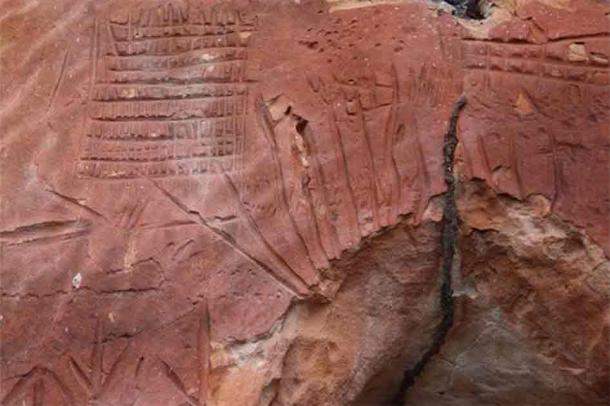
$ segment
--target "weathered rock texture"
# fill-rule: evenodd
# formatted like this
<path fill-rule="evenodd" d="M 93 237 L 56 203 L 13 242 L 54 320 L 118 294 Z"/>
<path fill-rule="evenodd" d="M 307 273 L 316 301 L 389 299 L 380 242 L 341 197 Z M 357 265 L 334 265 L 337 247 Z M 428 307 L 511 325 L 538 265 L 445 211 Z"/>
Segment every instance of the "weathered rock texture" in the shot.
<path fill-rule="evenodd" d="M 505 405 L 607 404 L 609 372 L 608 353 L 608 262 L 602 249 L 580 230 L 551 213 L 549 200 L 540 195 L 530 196 L 524 203 L 498 195 L 481 183 L 466 184 L 459 199 L 463 231 L 460 242 L 461 266 L 456 292 L 457 307 L 454 328 L 447 337 L 445 346 L 423 375 L 419 384 L 409 395 L 407 404 L 440 405 L 500 404 Z"/>
<path fill-rule="evenodd" d="M 466 2 L 451 5 L 414 1 L 179 1 L 7 0 L 0 2 L 2 104 L 0 110 L 1 147 L 0 402 L 7 405 L 507 405 L 603 405 L 609 402 L 609 210 L 610 4 L 594 0 Z"/>

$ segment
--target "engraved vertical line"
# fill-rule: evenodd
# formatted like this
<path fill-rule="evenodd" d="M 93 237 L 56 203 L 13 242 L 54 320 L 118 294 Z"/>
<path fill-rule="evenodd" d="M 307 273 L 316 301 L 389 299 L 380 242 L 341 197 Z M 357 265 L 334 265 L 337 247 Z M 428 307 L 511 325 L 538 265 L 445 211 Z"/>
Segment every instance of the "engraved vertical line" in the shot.
<path fill-rule="evenodd" d="M 425 159 L 425 158 L 417 130 L 414 133 L 414 138 L 415 148 L 417 156 L 420 175 L 420 179 L 419 183 L 420 187 L 420 193 L 416 216 L 417 224 L 421 221 L 430 192 L 430 175 L 429 175 Z"/>
<path fill-rule="evenodd" d="M 385 153 L 387 159 L 391 160 L 392 169 L 391 170 L 393 177 L 394 187 L 390 201 L 392 217 L 389 222 L 392 222 L 396 219 L 400 210 L 400 203 L 402 198 L 401 193 L 401 187 L 400 174 L 394 153 L 395 139 L 397 131 L 397 116 L 400 103 L 400 88 L 398 74 L 395 64 L 392 64 L 392 69 L 393 101 L 386 129 L 387 145 Z"/>
<path fill-rule="evenodd" d="M 523 199 L 525 197 L 524 188 L 519 166 L 519 160 L 516 149 L 516 142 L 514 133 L 509 132 L 509 158 L 510 166 L 512 170 L 518 188 L 519 198 Z"/>
<path fill-rule="evenodd" d="M 536 90 L 539 94 L 540 88 L 543 82 L 542 81 L 544 74 L 545 61 L 547 52 L 546 49 L 546 44 L 544 44 L 540 46 L 540 55 L 538 71 L 538 80 L 536 84 Z"/>
<path fill-rule="evenodd" d="M 493 178 L 488 154 L 484 139 L 480 134 L 476 135 L 477 146 L 479 154 L 482 158 L 485 174 L 484 175 L 493 188 L 496 186 Z"/>
<path fill-rule="evenodd" d="M 486 90 L 487 89 L 491 87 L 491 81 L 490 60 L 490 49 L 489 45 L 485 44 L 484 46 L 485 52 L 484 58 L 485 62 L 485 72 L 483 80 L 484 84 L 483 86 Z"/>
<path fill-rule="evenodd" d="M 50 110 L 54 102 L 60 87 L 63 82 L 64 75 L 67 65 L 67 63 L 72 43 L 70 42 L 65 52 L 57 82 L 56 83 L 52 92 L 47 109 L 47 113 Z"/>
<path fill-rule="evenodd" d="M 342 167 L 345 180 L 349 193 L 352 205 L 355 223 L 355 228 L 360 236 L 363 232 L 360 228 L 360 224 L 357 205 L 353 188 L 351 182 L 348 169 L 344 144 L 342 138 L 341 132 L 338 125 L 338 121 L 335 113 L 331 108 L 331 122 L 339 147 L 338 149 L 339 155 L 338 159 L 339 163 Z M 356 242 L 358 237 L 352 236 L 352 241 Z"/>
<path fill-rule="evenodd" d="M 87 105 L 87 112 L 86 117 L 92 118 L 91 108 L 91 104 L 93 97 L 94 87 L 97 82 L 97 66 L 98 62 L 99 32 L 99 21 L 96 17 L 94 24 L 93 42 L 92 47 L 90 53 L 89 83 Z M 85 126 L 85 131 L 87 131 L 87 126 Z"/>
<path fill-rule="evenodd" d="M 320 222 L 317 214 L 313 196 L 310 186 L 311 179 L 309 166 L 308 168 L 303 168 L 306 174 L 306 178 L 301 177 L 301 187 L 304 195 L 305 195 L 309 212 L 312 218 L 312 222 L 315 233 L 315 241 L 316 249 L 324 254 L 325 260 L 330 258 L 328 251 L 326 249 L 320 230 Z M 309 138 L 307 125 L 307 121 L 295 115 L 297 118 L 297 123 L 295 126 L 295 131 L 300 135 L 303 145 L 304 153 L 308 158 L 311 154 L 311 147 L 309 144 Z M 299 130 L 300 126 L 300 122 L 306 124 Z M 312 175 L 316 178 L 316 173 Z M 328 265 L 327 261 L 324 266 Z M 314 164 L 314 172 L 315 170 L 315 162 Z"/>
<path fill-rule="evenodd" d="M 462 142 L 462 150 L 465 169 L 465 177 L 469 179 L 470 178 L 474 177 L 473 161 L 470 155 L 469 149 L 468 145 L 464 139 Z"/>
<path fill-rule="evenodd" d="M 39 379 L 34 383 L 33 390 L 33 406 L 44 406 L 44 401 L 45 385 L 43 380 Z"/>
<path fill-rule="evenodd" d="M 132 42 L 133 36 L 132 19 L 132 15 L 131 10 L 128 14 L 128 54 L 131 55 L 132 53 Z"/>
<path fill-rule="evenodd" d="M 311 191 L 308 185 L 303 185 L 303 191 L 307 200 L 310 213 L 313 218 L 313 225 L 315 232 L 315 244 L 318 250 L 323 253 L 326 259 L 331 258 L 323 243 L 323 239 L 321 234 L 319 220 L 317 215 L 313 198 Z"/>
<path fill-rule="evenodd" d="M 110 26 L 109 21 L 110 20 L 106 19 L 106 23 L 105 25 L 109 39 L 112 43 L 112 48 L 114 52 L 114 55 L 117 56 L 119 55 L 119 51 L 118 46 L 116 42 L 116 40 Z"/>
<path fill-rule="evenodd" d="M 358 110 L 361 122 L 362 130 L 371 170 L 369 177 L 370 184 L 369 185 L 372 195 L 373 223 L 376 230 L 379 226 L 379 212 L 378 203 L 379 199 L 378 186 L 382 184 L 378 176 L 373 151 L 362 106 L 360 98 L 358 96 Z"/>
<path fill-rule="evenodd" d="M 89 131 L 89 120 L 92 116 L 91 111 L 91 102 L 93 98 L 94 88 L 97 81 L 96 77 L 97 75 L 97 52 L 98 44 L 99 22 L 97 16 L 94 20 L 93 34 L 91 40 L 92 42 L 89 54 L 89 83 L 87 91 L 87 98 L 85 106 L 85 112 L 83 122 L 83 127 L 84 135 L 78 144 L 78 149 L 79 157 L 84 157 L 84 149 L 88 142 L 87 132 Z M 76 169 L 73 173 L 80 174 L 83 169 L 80 162 L 76 161 L 75 164 Z"/>
<path fill-rule="evenodd" d="M 97 81 L 97 68 L 99 41 L 99 20 L 97 17 L 94 22 L 93 44 L 90 53 L 90 76 L 89 97 L 88 101 L 92 100 L 93 86 Z"/>
<path fill-rule="evenodd" d="M 400 200 L 397 201 L 397 213 L 410 212 L 409 203 L 410 193 L 402 193 L 401 191 L 400 195 Z M 408 138 L 406 134 L 406 126 L 405 122 L 401 122 L 397 127 L 395 134 L 397 140 L 401 140 L 398 142 L 403 142 Z M 406 186 L 412 186 L 411 182 L 407 185 L 409 177 L 407 173 L 403 175 L 399 170 L 398 175 L 399 179 L 399 187 L 403 185 L 403 181 Z M 392 159 L 396 166 L 398 171 L 398 162 L 396 156 L 401 154 L 397 151 L 396 144 L 392 150 Z"/>
<path fill-rule="evenodd" d="M 238 168 L 238 180 L 241 184 L 242 187 L 238 190 L 242 191 L 240 194 L 240 202 L 244 197 L 243 192 L 243 183 L 245 182 L 243 174 L 244 170 L 244 154 L 246 150 L 246 121 L 245 117 L 247 117 L 249 113 L 248 110 L 250 105 L 249 103 L 250 97 L 249 88 L 245 87 L 243 98 L 243 102 L 242 107 L 243 115 L 236 119 L 238 126 L 240 144 Z"/>
<path fill-rule="evenodd" d="M 551 209 L 554 209 L 557 200 L 561 191 L 561 183 L 562 185 L 561 172 L 559 165 L 558 167 L 557 149 L 555 137 L 552 133 L 548 133 L 549 141 L 551 147 L 551 151 L 553 170 L 554 188 L 551 203 Z"/>
<path fill-rule="evenodd" d="M 292 212 L 287 194 L 285 184 L 285 178 L 279 156 L 278 148 L 272 121 L 270 114 L 260 94 L 255 101 L 258 112 L 258 116 L 266 139 L 269 145 L 276 170 L 277 177 L 273 177 L 276 179 L 276 188 L 278 188 L 286 211 L 288 215 L 294 232 L 298 239 L 302 249 L 304 249 L 310 266 L 315 269 L 311 253 L 299 228 Z"/>
<path fill-rule="evenodd" d="M 338 256 L 340 252 L 340 247 L 337 230 L 335 224 L 330 219 L 330 207 L 328 203 L 326 185 L 327 185 L 325 177 L 319 161 L 319 151 L 315 140 L 310 130 L 306 127 L 303 133 L 303 138 L 310 153 L 313 158 L 314 170 L 314 175 L 318 179 L 320 196 L 325 207 L 324 213 L 326 214 L 325 218 L 326 222 L 331 228 L 330 242 L 333 253 L 333 257 Z M 315 207 L 312 207 L 312 211 L 315 217 Z M 319 227 L 316 215 L 316 222 L 319 233 Z M 329 253 L 326 253 L 328 258 Z M 321 242 L 321 237 L 319 237 Z"/>
<path fill-rule="evenodd" d="M 100 393 L 102 386 L 102 379 L 103 357 L 102 334 L 102 326 L 101 322 L 97 319 L 95 328 L 94 339 L 94 346 L 91 357 L 92 357 L 91 362 L 92 375 L 91 376 L 92 392 L 94 397 L 97 397 Z"/>
<path fill-rule="evenodd" d="M 339 256 L 342 248 L 336 224 L 332 219 L 332 215 L 328 195 L 328 194 L 333 192 L 329 191 L 328 184 L 324 169 L 320 161 L 320 152 L 315 138 L 311 136 L 310 144 L 312 153 L 320 182 L 320 192 L 326 208 L 326 221 L 330 226 L 332 231 L 331 240 L 334 256 Z M 311 90 L 318 95 L 319 89 L 314 82 L 311 76 L 307 76 L 307 82 Z M 322 102 L 328 106 L 328 104 L 323 95 L 319 95 Z M 310 132 L 305 130 L 305 136 L 309 136 Z"/>

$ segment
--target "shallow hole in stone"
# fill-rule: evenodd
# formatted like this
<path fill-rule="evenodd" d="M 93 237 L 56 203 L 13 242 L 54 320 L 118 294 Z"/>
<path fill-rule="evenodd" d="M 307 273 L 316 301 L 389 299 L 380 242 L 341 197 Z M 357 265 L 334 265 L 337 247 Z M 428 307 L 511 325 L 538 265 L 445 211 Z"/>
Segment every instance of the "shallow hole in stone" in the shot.
<path fill-rule="evenodd" d="M 478 20 L 482 20 L 487 18 L 490 14 L 493 3 L 487 0 L 443 0 L 447 3 L 455 7 L 455 13 L 458 17 L 471 19 Z"/>
<path fill-rule="evenodd" d="M 308 123 L 308 120 L 305 119 L 297 116 L 297 122 L 295 127 L 298 134 L 299 133 L 302 137 L 304 133 L 304 131 Z"/>

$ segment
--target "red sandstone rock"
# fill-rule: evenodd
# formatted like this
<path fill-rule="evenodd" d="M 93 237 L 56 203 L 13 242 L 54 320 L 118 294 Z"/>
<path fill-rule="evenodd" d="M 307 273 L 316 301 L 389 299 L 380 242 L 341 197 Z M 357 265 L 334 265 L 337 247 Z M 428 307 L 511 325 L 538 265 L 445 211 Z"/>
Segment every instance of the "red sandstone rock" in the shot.
<path fill-rule="evenodd" d="M 477 28 L 426 2 L 363 5 L 353 1 L 281 1 L 216 3 L 209 1 L 8 1 L 0 6 L 2 45 L 2 161 L 0 395 L 1 404 L 68 405 L 376 405 L 396 398 L 402 385 L 413 404 L 440 404 L 436 386 L 451 394 L 449 404 L 498 404 L 535 402 L 553 392 L 553 378 L 566 384 L 552 401 L 604 402 L 607 398 L 608 279 L 607 261 L 598 244 L 608 250 L 608 64 L 608 6 L 594 1 L 520 2 L 508 18 L 499 10 Z M 441 304 L 443 199 L 435 198 L 445 193 L 444 139 L 453 105 L 463 91 L 469 102 L 459 123 L 458 170 L 467 192 L 473 179 L 483 179 L 494 191 L 457 195 L 464 225 L 458 246 L 463 266 L 460 274 L 476 294 L 460 300 L 454 328 L 439 338 L 439 326 L 450 309 Z M 408 389 L 403 379 L 442 338 L 445 344 Z M 495 359 L 489 350 L 518 344 L 521 358 Z M 441 364 L 444 357 L 460 365 L 460 384 L 441 384 L 454 374 Z M 500 393 L 491 374 L 507 365 L 502 375 L 514 385 Z M 495 192 L 519 199 L 508 203 Z M 496 330 L 486 328 L 482 320 L 492 320 Z M 471 329 L 485 339 L 473 341 Z M 529 367 L 514 371 L 515 362 Z M 550 252 L 540 247 L 552 240 Z"/>
<path fill-rule="evenodd" d="M 462 155 L 467 176 L 486 180 L 495 190 L 522 199 L 533 194 L 541 194 L 551 201 L 553 211 L 586 230 L 608 253 L 610 248 L 608 234 L 609 199 L 608 176 L 610 134 L 608 123 L 610 74 L 608 69 L 610 52 L 608 13 L 610 6 L 602 2 L 570 1 L 555 5 L 538 2 L 526 2 L 516 10 L 517 17 L 491 26 L 487 37 L 479 39 L 476 31 L 466 31 L 464 42 L 465 90 L 468 94 L 469 106 L 461 123 Z"/>
<path fill-rule="evenodd" d="M 497 195 L 486 186 L 474 183 L 464 185 L 460 200 L 460 214 L 463 221 L 463 236 L 460 243 L 461 271 L 457 276 L 456 294 L 459 304 L 454 327 L 438 357 L 431 363 L 407 398 L 407 404 L 436 405 L 502 404 L 507 405 L 536 404 L 543 405 L 572 404 L 605 405 L 608 399 L 609 359 L 608 347 L 609 269 L 610 263 L 602 250 L 585 233 L 559 217 L 539 209 L 544 202 L 534 196 L 523 203 Z"/>

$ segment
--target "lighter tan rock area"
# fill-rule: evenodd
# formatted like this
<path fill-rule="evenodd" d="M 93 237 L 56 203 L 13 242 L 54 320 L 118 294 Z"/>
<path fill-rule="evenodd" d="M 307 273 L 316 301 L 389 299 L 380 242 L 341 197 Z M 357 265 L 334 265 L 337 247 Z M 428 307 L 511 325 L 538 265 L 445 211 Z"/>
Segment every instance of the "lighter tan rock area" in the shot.
<path fill-rule="evenodd" d="M 17 406 L 601 406 L 610 404 L 610 3 L 604 0 L 0 0 L 0 405 Z"/>

